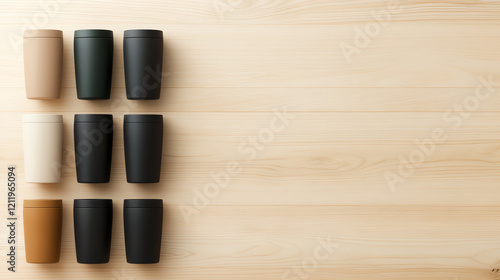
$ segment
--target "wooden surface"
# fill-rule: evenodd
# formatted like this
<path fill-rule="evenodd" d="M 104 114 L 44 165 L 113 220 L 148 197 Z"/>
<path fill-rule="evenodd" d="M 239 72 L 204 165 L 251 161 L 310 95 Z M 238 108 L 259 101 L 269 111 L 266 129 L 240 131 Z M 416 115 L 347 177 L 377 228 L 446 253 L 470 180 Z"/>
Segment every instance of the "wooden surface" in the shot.
<path fill-rule="evenodd" d="M 25 264 L 22 222 L 17 233 L 19 243 L 17 273 L 7 272 L 7 227 L 0 226 L 0 279 L 294 279 L 393 280 L 406 279 L 473 280 L 500 279 L 500 203 L 500 1 L 403 1 L 394 14 L 388 10 L 395 1 L 369 0 L 266 0 L 102 1 L 0 1 L 0 107 L 0 155 L 2 183 L 0 210 L 5 221 L 7 165 L 17 166 L 19 183 L 18 200 L 34 198 L 64 198 L 64 231 L 61 263 L 52 265 Z M 21 120 L 23 113 L 63 113 L 65 128 L 65 153 L 62 183 L 50 185 L 24 184 Z M 165 77 L 160 101 L 129 101 L 125 98 L 122 52 L 123 30 L 135 28 L 163 29 L 165 37 Z M 64 72 L 62 97 L 57 101 L 25 100 L 21 36 L 25 27 L 62 29 L 64 33 Z M 105 28 L 115 31 L 115 63 L 111 101 L 77 101 L 75 88 L 72 43 L 74 29 Z M 74 113 L 114 113 L 116 126 L 111 183 L 99 185 L 77 184 L 73 162 L 72 119 Z M 125 180 L 122 129 L 124 113 L 163 113 L 165 120 L 165 145 L 161 183 L 156 185 L 127 184 Z M 161 263 L 154 265 L 132 265 L 125 262 L 121 207 L 125 198 L 164 198 L 165 220 Z M 104 265 L 76 264 L 72 223 L 72 200 L 76 198 L 112 198 L 116 202 L 111 262 Z M 390 19 L 380 23 L 377 34 L 356 47 L 356 33 L 375 22 L 373 14 L 390 13 Z M 238 174 L 231 174 L 228 184 L 200 198 L 200 193 L 217 183 L 210 175 L 226 173 L 228 164 L 238 164 Z M 422 160 L 408 165 L 409 156 L 422 155 L 419 144 L 438 132 L 441 140 L 432 142 Z M 321 261 L 314 257 L 327 239 L 331 250 Z M 272 125 L 279 111 L 287 110 L 287 121 Z M 358 49 L 348 58 L 341 49 L 348 44 Z M 386 176 L 402 176 L 394 186 Z"/>

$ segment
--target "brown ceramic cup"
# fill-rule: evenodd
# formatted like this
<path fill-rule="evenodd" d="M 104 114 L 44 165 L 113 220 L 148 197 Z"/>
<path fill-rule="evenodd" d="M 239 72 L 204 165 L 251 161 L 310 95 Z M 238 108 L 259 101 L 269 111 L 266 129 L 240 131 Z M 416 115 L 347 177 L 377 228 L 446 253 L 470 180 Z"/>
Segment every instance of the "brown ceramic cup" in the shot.
<path fill-rule="evenodd" d="M 59 262 L 60 255 L 62 228 L 62 200 L 58 199 L 53 200 L 45 199 L 35 200 L 24 200 L 23 215 L 26 261 L 28 263 L 55 263 Z"/>

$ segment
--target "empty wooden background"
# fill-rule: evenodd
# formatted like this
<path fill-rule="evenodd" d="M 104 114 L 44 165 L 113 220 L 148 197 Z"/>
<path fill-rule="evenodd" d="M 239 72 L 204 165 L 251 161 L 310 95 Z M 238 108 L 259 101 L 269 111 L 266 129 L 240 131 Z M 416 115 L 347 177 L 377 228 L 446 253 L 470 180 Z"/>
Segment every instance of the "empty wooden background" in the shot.
<path fill-rule="evenodd" d="M 345 280 L 402 279 L 478 280 L 500 278 L 500 185 L 500 1 L 489 0 L 401 1 L 369 0 L 235 0 L 134 1 L 0 0 L 0 124 L 1 181 L 5 183 L 9 164 L 18 166 L 18 199 L 43 198 L 64 198 L 64 231 L 61 263 L 50 265 L 26 264 L 21 226 L 18 231 L 18 272 L 8 272 L 6 262 L 0 262 L 0 279 L 341 279 Z M 23 183 L 22 113 L 63 113 L 65 130 L 65 156 L 61 184 L 46 185 Z M 165 77 L 160 101 L 128 101 L 125 97 L 122 52 L 123 30 L 137 28 L 162 29 L 165 37 Z M 56 101 L 25 100 L 21 36 L 24 28 L 51 28 L 64 30 L 64 70 L 62 97 Z M 73 30 L 101 27 L 115 31 L 115 58 L 112 98 L 106 101 L 79 101 L 76 97 L 73 64 Z M 153 185 L 127 184 L 125 180 L 122 129 L 122 120 L 125 113 L 163 113 L 166 131 L 161 184 Z M 72 136 L 73 113 L 114 113 L 116 126 L 111 183 L 96 185 L 78 184 L 75 177 Z M 161 262 L 155 265 L 132 265 L 125 262 L 121 207 L 125 198 L 163 198 L 165 203 L 164 238 Z M 72 200 L 76 198 L 112 198 L 116 202 L 111 262 L 103 265 L 76 264 L 72 223 Z M 229 183 L 218 190 L 211 175 L 227 172 L 227 164 L 238 164 L 238 174 L 231 174 Z M 7 260 L 7 227 L 0 226 L 1 260 Z M 0 217 L 6 217 L 6 183 L 0 193 Z M 331 250 L 320 260 L 314 255 L 327 239 Z M 274 118 L 285 109 L 287 120 L 273 126 Z M 402 176 L 395 186 L 389 183 L 387 175 Z M 427 153 L 423 154 L 421 142 L 426 142 Z M 428 142 L 437 132 L 439 141 Z"/>

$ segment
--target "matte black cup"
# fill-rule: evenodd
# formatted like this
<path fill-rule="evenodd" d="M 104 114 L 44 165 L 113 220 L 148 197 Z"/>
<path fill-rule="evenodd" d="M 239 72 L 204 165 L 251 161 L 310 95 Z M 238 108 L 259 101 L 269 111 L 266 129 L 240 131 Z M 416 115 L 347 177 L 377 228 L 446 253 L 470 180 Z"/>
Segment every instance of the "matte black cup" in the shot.
<path fill-rule="evenodd" d="M 125 158 L 127 182 L 132 183 L 155 183 L 159 182 L 160 178 L 162 154 L 163 132 L 163 115 L 125 115 L 124 120 L 124 136 Z"/>
<path fill-rule="evenodd" d="M 109 263 L 112 229 L 112 223 L 113 211 L 111 199 L 74 199 L 74 222 L 75 242 L 77 259 L 78 263 L 90 264 Z"/>
<path fill-rule="evenodd" d="M 110 30 L 76 30 L 74 34 L 74 50 L 75 72 L 77 92 L 78 99 L 94 100 L 95 99 L 109 99 L 110 97 L 112 75 L 113 57 L 113 32 Z"/>
<path fill-rule="evenodd" d="M 113 116 L 108 114 L 76 114 L 74 120 L 74 139 L 77 181 L 80 183 L 107 183 L 110 179 L 111 160 L 112 154 L 113 130 Z"/>
<path fill-rule="evenodd" d="M 163 211 L 163 199 L 125 199 L 124 204 L 124 228 L 126 252 L 127 263 L 158 263 L 160 259 L 162 233 Z"/>
<path fill-rule="evenodd" d="M 137 100 L 159 99 L 160 97 L 162 74 L 163 48 L 163 32 L 160 30 L 125 30 L 124 35 L 123 47 L 124 55 L 124 63 L 126 90 L 127 98 Z"/>

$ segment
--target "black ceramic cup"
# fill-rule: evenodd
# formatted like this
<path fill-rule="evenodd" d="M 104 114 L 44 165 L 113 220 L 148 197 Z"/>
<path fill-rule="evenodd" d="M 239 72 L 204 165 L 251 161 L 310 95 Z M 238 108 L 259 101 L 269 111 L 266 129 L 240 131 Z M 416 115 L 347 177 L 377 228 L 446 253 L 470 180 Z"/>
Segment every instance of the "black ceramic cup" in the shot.
<path fill-rule="evenodd" d="M 126 199 L 124 202 L 124 228 L 126 252 L 127 263 L 158 263 L 160 259 L 162 232 L 163 210 L 163 199 Z"/>
<path fill-rule="evenodd" d="M 127 182 L 132 183 L 155 183 L 159 182 L 160 178 L 162 155 L 163 131 L 163 115 L 125 115 L 124 120 L 124 136 L 125 158 Z"/>
<path fill-rule="evenodd" d="M 110 97 L 112 75 L 113 57 L 113 32 L 110 30 L 76 30 L 74 34 L 74 52 L 75 72 L 77 92 L 78 99 L 94 100 L 95 99 L 109 99 Z"/>
<path fill-rule="evenodd" d="M 111 160 L 112 154 L 113 130 L 113 116 L 108 114 L 76 114 L 74 120 L 74 139 L 77 181 L 80 183 L 107 183 L 110 179 Z"/>
<path fill-rule="evenodd" d="M 78 263 L 91 264 L 105 263 L 109 262 L 111 241 L 113 209 L 111 199 L 74 199 L 74 225 L 76 252 Z"/>
<path fill-rule="evenodd" d="M 159 99 L 160 97 L 162 74 L 163 48 L 163 32 L 160 30 L 125 30 L 124 35 L 123 47 L 124 55 L 124 63 L 126 90 L 127 98 L 137 100 Z"/>

